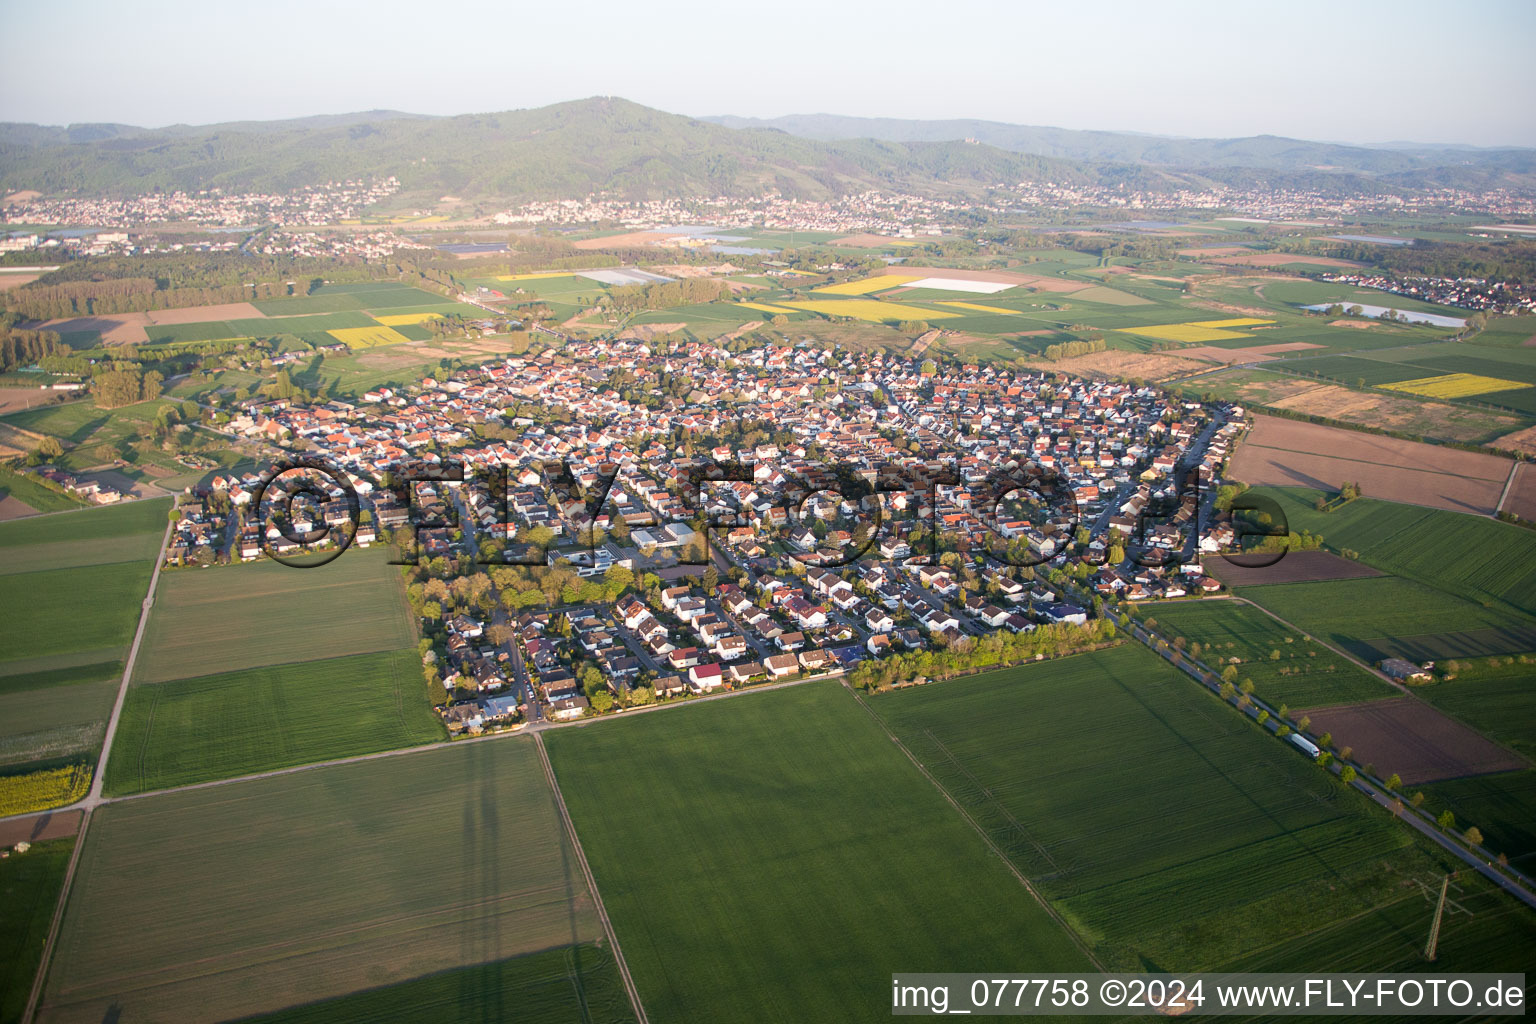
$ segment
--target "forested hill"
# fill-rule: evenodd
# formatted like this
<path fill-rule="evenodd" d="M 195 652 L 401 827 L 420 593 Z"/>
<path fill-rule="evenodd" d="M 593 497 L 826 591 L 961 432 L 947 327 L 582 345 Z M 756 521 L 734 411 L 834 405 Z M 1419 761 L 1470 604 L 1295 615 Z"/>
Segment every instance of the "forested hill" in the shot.
<path fill-rule="evenodd" d="M 393 113 L 149 130 L 117 125 L 86 125 L 57 130 L 30 125 L 0 124 L 0 189 L 111 194 L 173 188 L 284 189 L 343 178 L 398 176 L 407 190 L 437 190 L 466 196 L 557 197 L 608 189 L 627 198 L 752 193 L 771 186 L 795 197 L 818 198 L 872 187 L 950 184 L 963 187 L 1045 178 L 1085 182 L 1140 174 L 1135 169 L 1103 170 L 991 148 L 941 143 L 818 142 L 775 131 L 741 131 L 643 107 L 621 99 L 598 98 L 530 110 L 436 118 Z"/>
<path fill-rule="evenodd" d="M 1065 133 L 1099 141 L 1039 145 L 1034 153 L 1016 133 L 1035 129 L 956 137 L 988 122 L 870 122 L 839 118 L 815 128 L 792 118 L 787 132 L 772 124 L 736 127 L 665 113 L 616 98 L 594 98 L 528 110 L 433 118 L 386 110 L 278 121 L 146 129 L 107 123 L 56 128 L 0 123 L 0 190 L 111 195 L 170 189 L 284 190 L 339 179 L 397 176 L 407 191 L 511 199 L 555 198 L 604 191 L 626 198 L 753 194 L 772 187 L 793 198 L 822 198 L 872 188 L 973 189 L 1004 183 L 1039 181 L 1080 184 L 1124 184 L 1143 189 L 1199 187 L 1211 181 L 1347 190 L 1374 180 L 1378 187 L 1423 187 L 1426 158 L 1386 151 L 1369 160 L 1315 152 L 1292 140 L 1233 140 L 1228 155 L 1218 159 L 1219 141 L 1206 142 L 1207 153 L 1175 139 L 1130 144 L 1114 133 Z M 1458 185 L 1493 176 L 1516 177 L 1531 172 L 1533 151 L 1501 151 L 1503 156 L 1479 155 L 1454 166 Z M 903 137 L 803 137 L 807 134 L 840 136 L 869 129 Z M 1315 160 L 1341 160 L 1320 170 Z"/>
<path fill-rule="evenodd" d="M 1197 170 L 1248 168 L 1277 172 L 1345 172 L 1379 177 L 1382 181 L 1408 187 L 1431 187 L 1437 185 L 1486 185 L 1501 181 L 1530 183 L 1536 176 L 1536 149 L 1486 149 L 1404 143 L 1384 146 L 1356 146 L 1264 135 L 1241 138 L 1179 138 L 1124 132 L 1076 130 L 970 119 L 918 120 L 811 114 L 758 119 L 729 116 L 708 117 L 703 120 L 736 128 L 776 129 L 801 138 L 824 141 L 870 138 L 909 143 L 969 139 L 1009 151 L 1073 161 L 1102 162 Z"/>

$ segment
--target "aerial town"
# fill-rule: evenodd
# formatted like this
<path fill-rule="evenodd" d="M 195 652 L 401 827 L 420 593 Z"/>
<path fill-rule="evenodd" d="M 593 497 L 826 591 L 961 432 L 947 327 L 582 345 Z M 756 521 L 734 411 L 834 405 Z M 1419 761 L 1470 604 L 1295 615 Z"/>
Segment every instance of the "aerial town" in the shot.
<path fill-rule="evenodd" d="M 1515 1019 L 1536 992 L 1536 123 L 1529 116 L 1536 5 L 1484 0 L 1418 19 L 1381 0 L 1256 5 L 1096 5 L 1091 21 L 1062 4 L 712 6 L 443 4 L 419 11 L 314 2 L 295 10 L 86 3 L 0 7 L 0 571 L 0 1024 L 693 1024 L 875 1024 L 899 1016 Z"/>
<path fill-rule="evenodd" d="M 572 717 L 644 687 L 648 699 L 709 692 L 935 646 L 967 645 L 997 628 L 1023 633 L 1045 625 L 1085 625 L 1091 600 L 1170 598 L 1222 589 L 1201 567 L 1199 554 L 1230 548 L 1234 533 L 1227 522 L 1204 524 L 1233 439 L 1244 428 L 1242 409 L 1175 400 L 1153 388 L 969 366 L 939 370 L 931 361 L 771 345 L 737 353 L 699 342 L 666 351 L 636 339 L 568 343 L 559 358 L 510 358 L 405 389 L 368 392 L 361 402 L 302 407 L 255 397 L 240 404 L 227 429 L 330 466 L 362 495 L 355 536 L 328 535 L 324 544 L 372 544 L 379 531 L 411 530 L 424 521 L 454 525 L 417 530 L 423 567 L 444 556 L 465 556 L 437 576 L 472 575 L 474 562 L 563 566 L 576 601 L 541 610 L 514 591 L 475 615 L 439 613 L 446 683 L 466 699 L 442 707 L 451 728 L 478 730 L 487 722 Z M 339 497 L 278 524 L 252 507 L 263 481 L 254 474 L 214 477 L 183 510 L 167 562 L 192 564 L 199 549 L 228 562 L 296 554 L 307 545 L 289 534 L 344 529 L 350 513 Z M 465 480 L 418 482 L 404 503 L 379 481 L 451 463 Z M 838 496 L 833 475 L 867 481 L 906 470 L 906 490 Z M 657 401 L 646 386 L 686 371 L 692 386 L 686 398 Z M 1202 509 L 1180 493 L 1179 470 L 1195 470 L 1207 498 Z M 1044 472 L 1065 501 L 1046 503 L 1023 491 Z M 507 439 L 484 444 L 466 426 L 506 423 Z M 1002 465 L 1020 467 L 1019 486 L 986 484 L 990 471 Z M 728 463 L 743 467 L 738 480 L 710 482 L 699 474 Z M 620 582 L 616 604 L 586 581 Z M 581 663 L 601 667 L 582 692 Z M 1165 520 L 1149 515 L 1158 503 L 1176 506 Z M 557 487 L 562 468 L 575 489 Z M 883 529 L 868 528 L 879 507 Z"/>

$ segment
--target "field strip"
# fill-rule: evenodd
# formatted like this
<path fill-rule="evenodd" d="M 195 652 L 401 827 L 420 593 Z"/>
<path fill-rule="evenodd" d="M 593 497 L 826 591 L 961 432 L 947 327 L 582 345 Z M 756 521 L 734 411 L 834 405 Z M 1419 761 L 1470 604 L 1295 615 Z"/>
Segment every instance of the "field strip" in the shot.
<path fill-rule="evenodd" d="M 626 991 L 639 1024 L 648 1024 L 648 1020 L 619 943 L 573 823 L 570 817 L 541 736 L 535 733 L 534 741 L 544 773 L 556 802 L 560 816 L 575 853 L 579 865 L 594 902 L 595 909 L 611 944 L 612 952 Z"/>
<path fill-rule="evenodd" d="M 39 1002 L 52 953 L 60 928 L 71 885 L 85 841 L 92 811 L 101 801 L 101 788 L 110 747 L 125 700 L 134 661 L 141 642 L 153 602 L 154 594 L 174 524 L 168 522 L 155 561 L 146 596 L 142 603 L 137 629 L 127 657 L 112 712 L 103 737 L 102 749 L 88 795 L 81 802 L 83 813 L 70 860 L 60 890 L 31 991 L 21 1018 L 22 1024 L 31 1024 Z"/>
<path fill-rule="evenodd" d="M 155 558 L 155 563 L 147 594 L 143 602 L 136 632 L 126 658 L 124 671 L 112 712 L 108 720 L 103 740 L 102 752 L 97 764 L 90 791 L 86 799 L 87 803 L 93 806 L 100 802 L 107 764 L 112 744 L 127 694 L 129 682 L 152 608 L 162 565 L 165 559 L 165 552 L 172 534 L 172 524 L 168 522 L 160 548 Z M 80 833 L 83 840 L 84 827 Z"/>
<path fill-rule="evenodd" d="M 1023 826 L 1022 822 L 995 798 L 992 790 L 984 785 L 953 753 L 930 729 L 924 729 L 924 734 L 956 771 L 964 775 L 986 798 L 988 802 L 1036 852 L 1051 869 L 1054 874 L 1065 874 L 1065 870 L 1042 844 Z"/>
<path fill-rule="evenodd" d="M 934 787 L 976 833 L 1042 908 L 1073 942 L 1089 961 L 1103 973 L 1106 967 L 1076 932 L 1009 859 L 973 818 L 919 761 L 857 692 L 844 680 L 843 685 L 903 754 Z"/>

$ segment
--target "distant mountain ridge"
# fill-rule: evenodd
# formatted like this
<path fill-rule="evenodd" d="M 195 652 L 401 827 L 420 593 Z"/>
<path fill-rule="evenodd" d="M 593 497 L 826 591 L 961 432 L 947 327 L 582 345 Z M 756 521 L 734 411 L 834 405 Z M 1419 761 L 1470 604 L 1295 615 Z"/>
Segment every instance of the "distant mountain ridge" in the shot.
<path fill-rule="evenodd" d="M 819 199 L 876 188 L 975 193 L 1000 183 L 1051 181 L 1068 184 L 1122 184 L 1151 191 L 1225 183 L 1344 189 L 1368 184 L 1417 189 L 1447 179 L 1470 187 L 1489 182 L 1536 184 L 1536 151 L 1507 150 L 1446 153 L 1443 161 L 1410 153 L 1265 137 L 1237 140 L 1178 140 L 1118 133 L 1029 128 L 984 121 L 925 122 L 812 115 L 759 122 L 736 118 L 695 119 L 648 108 L 620 98 L 598 97 L 532 109 L 443 117 L 383 110 L 272 121 L 149 129 L 117 124 L 86 124 L 61 127 L 0 123 L 0 191 L 117 195 L 172 189 L 283 190 L 337 179 L 397 176 L 408 193 L 440 193 L 512 201 L 603 193 L 625 198 L 752 194 L 771 188 L 791 197 Z"/>
<path fill-rule="evenodd" d="M 1260 168 L 1278 171 L 1336 170 L 1379 176 L 1407 174 L 1443 167 L 1536 173 L 1536 149 L 1509 147 L 1485 149 L 1464 146 L 1412 144 L 1361 146 L 1293 139 L 1270 135 L 1225 139 L 1180 138 L 1127 132 L 1077 130 L 970 119 L 914 120 L 811 114 L 765 119 L 719 116 L 701 119 L 729 127 L 779 130 L 798 137 L 826 141 L 872 138 L 901 142 L 973 140 L 1009 151 L 1076 161 L 1115 162 L 1185 169 Z"/>

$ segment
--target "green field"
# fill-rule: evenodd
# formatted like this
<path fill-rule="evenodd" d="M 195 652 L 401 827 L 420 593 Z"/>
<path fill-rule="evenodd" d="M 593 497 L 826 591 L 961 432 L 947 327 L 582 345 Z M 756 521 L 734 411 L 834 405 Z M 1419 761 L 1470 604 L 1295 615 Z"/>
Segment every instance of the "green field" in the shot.
<path fill-rule="evenodd" d="M 1417 883 L 1426 883 L 1434 897 L 1438 897 L 1438 878 L 1414 877 L 1370 911 L 1354 916 L 1323 914 L 1308 922 L 1305 933 L 1267 949 L 1235 959 L 1222 966 L 1224 970 L 1265 972 L 1304 971 L 1322 963 L 1327 971 L 1426 973 L 1453 971 L 1509 970 L 1529 973 L 1530 950 L 1536 947 L 1536 920 L 1531 911 L 1478 875 L 1462 870 L 1450 892 L 1457 905 L 1443 917 L 1435 962 L 1425 961 L 1423 954 L 1434 905 Z M 1526 993 L 1528 1004 L 1532 988 L 1528 977 Z"/>
<path fill-rule="evenodd" d="M 1483 517 L 1365 498 L 1356 500 L 1330 512 L 1317 512 L 1313 506 L 1323 492 L 1302 488 L 1263 487 L 1252 490 L 1278 502 L 1292 531 L 1305 530 L 1325 538 L 1329 549 L 1354 549 L 1362 562 L 1396 575 L 1406 577 L 1478 604 L 1492 602 L 1495 608 L 1536 615 L 1536 576 L 1529 567 L 1536 564 L 1536 533 Z"/>
<path fill-rule="evenodd" d="M 1507 855 L 1514 866 L 1528 873 L 1536 863 L 1536 769 L 1432 783 L 1423 787 L 1428 797 L 1426 806 L 1433 814 L 1447 808 L 1454 813 L 1459 827 L 1477 826 L 1484 836 L 1484 845 L 1489 850 Z"/>
<path fill-rule="evenodd" d="M 72 496 L 51 490 L 25 475 L 17 473 L 8 467 L 0 466 L 0 498 L 13 497 L 40 513 L 66 511 L 87 507 L 85 502 Z"/>
<path fill-rule="evenodd" d="M 17 854 L 0 861 L 0 926 L 0 1024 L 20 1024 L 38 966 L 74 843 L 72 838 L 37 843 L 25 854 Z"/>
<path fill-rule="evenodd" d="M 33 689 L 0 692 L 0 766 L 5 766 L 94 755 L 100 744 L 105 723 L 114 702 L 120 679 L 106 678 L 98 681 L 52 687 L 43 692 Z"/>
<path fill-rule="evenodd" d="M 0 524 L 0 575 L 116 562 L 143 561 L 152 565 L 160 546 L 170 505 L 169 500 L 149 500 L 81 510 L 69 515 L 27 519 Z"/>
<path fill-rule="evenodd" d="M 531 741 L 508 737 L 108 805 L 94 815 L 50 969 L 40 1022 L 222 1019 L 269 1013 L 467 968 L 599 941 L 602 933 Z M 433 997 L 452 1001 L 442 1020 L 503 1020 L 507 994 L 471 972 Z M 617 983 L 603 978 L 586 980 L 582 987 L 611 994 Z M 581 964 L 581 973 L 610 971 L 608 961 L 594 957 Z"/>
<path fill-rule="evenodd" d="M 1493 668 L 1472 666 L 1466 663 L 1444 666 L 1455 671 L 1456 678 L 1416 687 L 1416 691 L 1421 698 L 1536 761 L 1536 665 L 1515 661 Z"/>
<path fill-rule="evenodd" d="M 7 625 L 0 633 L 0 693 L 28 686 L 34 673 L 119 660 L 134 631 L 165 525 L 168 500 L 132 503 L 0 524 L 0 613 Z M 68 674 L 58 681 L 88 681 Z"/>
<path fill-rule="evenodd" d="M 1273 706 L 1281 704 L 1302 708 L 1391 697 L 1397 693 L 1386 683 L 1307 637 L 1287 628 L 1257 609 L 1232 600 L 1160 603 L 1141 606 L 1142 618 L 1155 617 L 1158 631 L 1171 639 L 1181 636 L 1203 648 L 1199 658 L 1216 673 L 1235 659 L 1240 680 L 1253 680 L 1255 694 Z"/>
<path fill-rule="evenodd" d="M 83 566 L 0 575 L 0 615 L 7 627 L 0 634 L 0 662 L 37 656 L 69 653 L 74 651 L 125 647 L 132 638 L 153 565 L 150 561 Z"/>
<path fill-rule="evenodd" d="M 120 681 L 127 649 L 135 630 L 164 532 L 169 501 L 131 503 L 0 523 L 0 688 L 0 768 L 8 774 L 94 762 Z"/>
<path fill-rule="evenodd" d="M 1320 926 L 1397 900 L 1405 877 L 1434 876 L 1434 865 L 1401 826 L 1138 644 L 879 696 L 870 702 L 902 740 L 1045 894 L 1113 969 L 1211 970 L 1299 937 Z M 1267 969 L 1335 969 L 1323 959 Z"/>
<path fill-rule="evenodd" d="M 454 1020 L 515 1021 L 519 1024 L 626 1024 L 635 1020 L 610 953 L 598 944 L 584 944 L 530 954 L 490 964 L 459 969 L 250 1019 L 245 1024 L 436 1024 Z M 475 993 L 472 1004 L 465 993 Z"/>
<path fill-rule="evenodd" d="M 1419 662 L 1536 650 L 1536 620 L 1493 610 L 1409 579 L 1386 576 L 1310 583 L 1276 584 L 1241 588 L 1240 593 L 1299 628 L 1348 651 L 1371 665 L 1391 656 Z"/>
<path fill-rule="evenodd" d="M 415 637 L 397 568 L 389 565 L 390 552 L 380 546 L 368 550 L 354 549 L 318 569 L 297 569 L 269 561 L 206 571 L 182 570 L 162 576 L 135 671 L 135 683 L 152 683 L 248 668 L 399 649 L 414 643 Z"/>
<path fill-rule="evenodd" d="M 161 683 L 136 684 L 130 688 L 107 767 L 106 791 L 115 794 L 153 790 L 441 740 L 447 735 L 431 707 L 415 649 L 257 668 Z"/>
<path fill-rule="evenodd" d="M 921 964 L 924 970 L 997 970 L 1020 963 L 1041 971 L 1086 970 L 1089 962 L 842 686 L 821 682 L 547 734 L 550 758 L 645 1008 L 651 1020 L 759 1021 L 769 1017 L 807 1021 L 887 1020 L 890 973 Z"/>
<path fill-rule="evenodd" d="M 112 449 L 114 445 L 137 438 L 152 425 L 160 409 L 168 406 L 175 408 L 180 404 L 162 398 L 112 410 L 96 408 L 91 402 L 76 402 L 21 411 L 0 417 L 0 422 L 60 438 L 65 444 L 66 454 L 56 462 L 62 467 L 75 472 L 110 463 L 116 456 Z"/>

